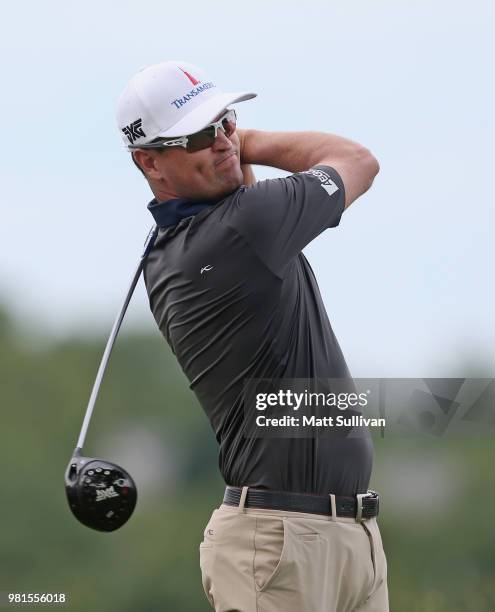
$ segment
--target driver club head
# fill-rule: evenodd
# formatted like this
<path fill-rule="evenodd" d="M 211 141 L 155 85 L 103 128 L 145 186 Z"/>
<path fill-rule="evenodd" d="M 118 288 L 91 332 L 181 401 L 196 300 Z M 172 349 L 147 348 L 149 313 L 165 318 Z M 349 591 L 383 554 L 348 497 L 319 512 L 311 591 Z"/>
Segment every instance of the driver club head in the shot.
<path fill-rule="evenodd" d="M 66 470 L 65 477 L 65 486 L 68 502 L 71 510 L 75 517 L 83 524 L 98 531 L 111 532 L 123 526 L 131 516 L 135 507 L 137 499 L 137 489 L 134 481 L 128 472 L 116 464 L 97 458 L 82 457 L 80 448 L 76 448 Z"/>

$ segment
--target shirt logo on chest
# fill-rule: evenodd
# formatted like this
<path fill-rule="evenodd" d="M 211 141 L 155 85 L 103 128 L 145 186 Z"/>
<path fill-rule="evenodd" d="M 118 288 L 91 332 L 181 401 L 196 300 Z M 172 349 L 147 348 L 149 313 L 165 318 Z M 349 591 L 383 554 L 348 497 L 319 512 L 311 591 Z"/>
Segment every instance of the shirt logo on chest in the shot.
<path fill-rule="evenodd" d="M 200 273 L 203 274 L 205 272 L 211 271 L 213 268 L 213 266 L 211 265 L 207 265 L 202 268 L 201 269 Z"/>

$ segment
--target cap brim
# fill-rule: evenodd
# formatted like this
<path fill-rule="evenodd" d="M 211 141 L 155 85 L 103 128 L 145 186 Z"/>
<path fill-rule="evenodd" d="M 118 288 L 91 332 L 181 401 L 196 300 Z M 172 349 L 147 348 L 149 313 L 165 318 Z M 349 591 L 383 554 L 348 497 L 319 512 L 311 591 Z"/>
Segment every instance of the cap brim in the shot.
<path fill-rule="evenodd" d="M 222 93 L 210 99 L 189 113 L 185 117 L 170 128 L 159 133 L 156 137 L 174 137 L 183 136 L 197 132 L 201 130 L 207 125 L 212 122 L 221 111 L 230 105 L 239 102 L 245 101 L 256 97 L 257 93 Z"/>

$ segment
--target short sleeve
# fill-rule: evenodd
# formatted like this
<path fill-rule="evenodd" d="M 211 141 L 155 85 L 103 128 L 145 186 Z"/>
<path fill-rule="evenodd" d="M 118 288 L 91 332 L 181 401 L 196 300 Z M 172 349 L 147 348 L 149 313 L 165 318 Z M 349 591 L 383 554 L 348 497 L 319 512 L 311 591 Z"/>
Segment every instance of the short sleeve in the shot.
<path fill-rule="evenodd" d="M 309 243 L 326 229 L 338 226 L 345 206 L 345 191 L 343 182 L 336 170 L 328 166 L 318 165 L 304 172 L 296 173 L 285 178 L 264 180 L 240 193 L 230 219 L 230 224 L 249 244 L 256 253 L 275 275 L 282 276 L 284 268 L 290 260 L 299 254 Z"/>

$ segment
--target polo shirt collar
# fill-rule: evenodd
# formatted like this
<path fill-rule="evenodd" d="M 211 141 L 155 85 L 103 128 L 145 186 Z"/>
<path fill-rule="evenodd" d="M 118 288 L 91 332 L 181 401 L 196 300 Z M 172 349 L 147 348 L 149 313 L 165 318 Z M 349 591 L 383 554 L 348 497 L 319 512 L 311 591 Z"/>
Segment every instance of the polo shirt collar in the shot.
<path fill-rule="evenodd" d="M 177 198 L 159 202 L 155 198 L 146 206 L 154 218 L 157 225 L 161 228 L 165 228 L 175 226 L 183 219 L 194 216 L 203 210 L 216 204 L 219 200 L 191 200 L 184 198 Z"/>

